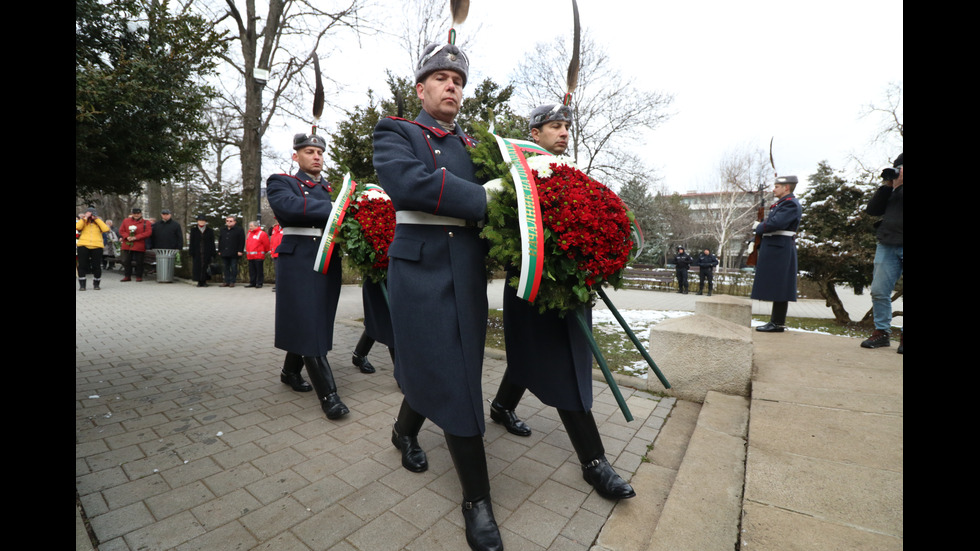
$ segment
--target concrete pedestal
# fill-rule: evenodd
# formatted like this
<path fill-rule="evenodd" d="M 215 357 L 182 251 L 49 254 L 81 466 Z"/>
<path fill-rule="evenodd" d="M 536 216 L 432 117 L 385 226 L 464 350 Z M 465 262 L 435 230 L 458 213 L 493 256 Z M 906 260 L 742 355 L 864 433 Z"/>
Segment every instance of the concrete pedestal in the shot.
<path fill-rule="evenodd" d="M 650 348 L 661 370 L 673 387 L 665 391 L 669 395 L 682 399 L 703 403 L 708 390 L 732 395 L 749 396 L 753 350 L 751 328 L 712 316 L 697 314 L 666 320 L 655 325 L 650 331 Z M 656 374 L 650 373 L 648 378 L 654 378 Z"/>
<path fill-rule="evenodd" d="M 750 299 L 741 297 L 737 297 L 726 295 L 720 295 L 699 299 L 695 305 L 695 313 L 707 315 L 729 321 L 741 326 L 747 327 L 751 327 L 752 313 L 752 303 Z"/>

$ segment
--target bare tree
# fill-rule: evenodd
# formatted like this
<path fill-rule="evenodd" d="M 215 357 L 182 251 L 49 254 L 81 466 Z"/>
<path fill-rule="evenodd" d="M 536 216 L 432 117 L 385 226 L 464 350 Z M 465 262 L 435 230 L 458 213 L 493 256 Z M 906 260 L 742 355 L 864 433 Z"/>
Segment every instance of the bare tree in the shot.
<path fill-rule="evenodd" d="M 242 124 L 238 111 L 226 105 L 214 105 L 206 111 L 206 118 L 209 129 L 208 158 L 196 166 L 196 173 L 200 178 L 203 185 L 211 192 L 219 192 L 227 183 L 232 183 L 226 172 L 226 164 L 232 159 L 240 155 L 240 151 Z M 240 191 L 237 184 L 233 186 L 235 192 Z"/>
<path fill-rule="evenodd" d="M 903 86 L 902 82 L 888 84 L 882 104 L 869 104 L 865 109 L 865 116 L 877 116 L 881 119 L 878 133 L 872 137 L 872 143 L 877 143 L 894 140 L 897 136 L 899 142 L 903 142 L 904 136 L 904 115 Z"/>
<path fill-rule="evenodd" d="M 869 161 L 864 158 L 871 156 L 866 153 L 851 155 L 851 160 L 856 166 L 858 177 L 862 179 L 869 179 L 874 180 L 880 170 L 882 159 L 881 155 L 884 150 L 889 152 L 885 158 L 890 161 L 903 148 L 904 138 L 904 115 L 903 82 L 892 82 L 886 87 L 883 98 L 876 103 L 872 103 L 864 107 L 861 117 L 874 117 L 878 119 L 878 129 L 869 140 L 869 145 L 874 147 L 875 152 L 874 158 Z"/>
<path fill-rule="evenodd" d="M 719 167 L 720 191 L 707 194 L 712 203 L 701 211 L 702 220 L 706 222 L 706 231 L 717 243 L 717 255 L 723 267 L 734 267 L 739 264 L 749 241 L 751 222 L 755 220 L 759 205 L 774 174 L 768 156 L 760 149 L 753 150 L 747 147 L 742 147 L 732 151 L 721 161 Z"/>
<path fill-rule="evenodd" d="M 393 34 L 408 58 L 408 63 L 403 70 L 393 70 L 393 74 L 397 77 L 408 75 L 414 77 L 414 72 L 426 46 L 431 43 L 447 43 L 448 33 L 453 24 L 448 2 L 444 0 L 404 0 L 400 5 L 400 10 L 392 16 L 397 20 L 390 26 L 396 30 Z M 483 26 L 470 19 L 466 21 L 465 29 L 458 29 L 456 44 L 465 52 L 471 51 Z"/>
<path fill-rule="evenodd" d="M 225 113 L 234 111 L 240 123 L 238 127 L 231 126 L 238 138 L 231 144 L 226 135 L 211 144 L 231 145 L 239 149 L 241 162 L 242 214 L 247 221 L 260 218 L 258 202 L 262 178 L 262 139 L 274 117 L 285 113 L 309 121 L 312 88 L 308 67 L 313 55 L 327 56 L 332 48 L 320 47 L 324 43 L 333 39 L 344 29 L 358 33 L 362 22 L 359 12 L 363 0 L 270 0 L 264 16 L 259 11 L 256 0 L 225 0 L 221 6 L 212 2 L 199 8 L 209 12 L 216 25 L 230 22 L 233 29 L 230 39 L 235 46 L 223 58 L 229 74 L 223 78 L 219 110 Z M 222 182 L 217 173 L 212 182 Z"/>
<path fill-rule="evenodd" d="M 621 183 L 649 174 L 643 162 L 625 146 L 633 141 L 639 132 L 656 128 L 670 117 L 668 110 L 673 100 L 669 94 L 638 89 L 632 79 L 623 76 L 603 49 L 584 30 L 581 42 L 579 81 L 572 102 L 575 119 L 569 153 L 584 172 L 606 183 Z M 518 66 L 514 82 L 519 98 L 523 101 L 528 112 L 539 104 L 561 102 L 567 87 L 567 69 L 571 55 L 570 48 L 562 39 L 555 42 L 537 44 L 531 54 Z"/>

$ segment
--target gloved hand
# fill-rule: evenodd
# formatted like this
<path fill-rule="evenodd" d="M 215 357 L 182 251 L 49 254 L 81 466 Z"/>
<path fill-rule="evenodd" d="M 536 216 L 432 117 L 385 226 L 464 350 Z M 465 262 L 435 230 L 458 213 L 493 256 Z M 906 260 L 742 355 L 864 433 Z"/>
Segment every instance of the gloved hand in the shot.
<path fill-rule="evenodd" d="M 487 194 L 488 200 L 491 199 L 494 193 L 498 193 L 503 190 L 503 180 L 500 178 L 498 178 L 493 180 L 486 182 L 483 186 Z"/>
<path fill-rule="evenodd" d="M 754 221 L 751 228 L 753 231 L 759 226 L 760 222 L 758 221 Z"/>

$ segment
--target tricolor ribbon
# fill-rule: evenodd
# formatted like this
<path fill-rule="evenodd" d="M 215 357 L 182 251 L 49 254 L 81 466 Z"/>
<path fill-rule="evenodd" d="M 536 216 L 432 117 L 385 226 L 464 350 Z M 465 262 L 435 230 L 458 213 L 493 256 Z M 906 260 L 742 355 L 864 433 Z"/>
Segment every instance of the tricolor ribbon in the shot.
<path fill-rule="evenodd" d="M 629 259 L 630 263 L 634 261 L 642 252 L 645 245 L 643 233 L 636 216 L 626 203 L 623 203 L 631 222 L 631 238 L 634 244 L 634 248 Z"/>
<path fill-rule="evenodd" d="M 551 155 L 547 150 L 530 141 L 509 139 L 493 134 L 499 147 L 504 160 L 510 162 L 510 171 L 514 181 L 517 198 L 518 215 L 522 249 L 521 258 L 521 269 L 516 296 L 533 303 L 538 292 L 544 264 L 544 226 L 542 220 L 538 192 L 532 170 L 528 167 L 526 153 L 531 152 L 538 154 Z"/>
<path fill-rule="evenodd" d="M 374 192 L 382 195 L 384 199 L 390 201 L 390 199 L 382 187 L 376 184 L 354 184 L 359 187 L 357 189 L 359 190 L 356 194 L 359 200 L 361 197 L 369 192 Z"/>
<path fill-rule="evenodd" d="M 313 267 L 314 271 L 326 274 L 335 244 L 347 209 L 351 204 L 357 185 L 351 178 L 350 173 L 347 173 L 327 222 L 320 248 L 316 257 Z"/>

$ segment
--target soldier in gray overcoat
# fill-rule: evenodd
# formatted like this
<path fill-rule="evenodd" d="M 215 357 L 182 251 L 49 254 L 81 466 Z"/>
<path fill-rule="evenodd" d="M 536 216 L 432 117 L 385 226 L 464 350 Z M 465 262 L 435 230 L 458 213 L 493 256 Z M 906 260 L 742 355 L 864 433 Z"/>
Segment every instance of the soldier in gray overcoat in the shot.
<path fill-rule="evenodd" d="M 468 59 L 455 44 L 428 44 L 416 70 L 416 90 L 424 108 L 415 121 L 393 118 L 381 119 L 374 133 L 374 164 L 379 182 L 391 199 L 396 212 L 395 236 L 389 248 L 388 288 L 395 348 L 395 377 L 405 397 L 391 439 L 402 452 L 403 466 L 414 471 L 426 470 L 427 463 L 416 437 L 425 417 L 442 428 L 463 490 L 463 510 L 467 540 L 473 549 L 503 549 L 490 501 L 489 480 L 482 436 L 485 430 L 481 380 L 487 321 L 487 308 L 485 259 L 488 249 L 478 226 L 486 217 L 487 194 L 465 147 L 472 142 L 455 122 L 468 72 Z"/>
<path fill-rule="evenodd" d="M 381 286 L 387 282 L 378 283 L 365 279 L 362 284 L 362 303 L 364 315 L 364 329 L 352 353 L 352 363 L 364 373 L 374 373 L 376 370 L 367 357 L 375 342 L 380 342 L 387 347 L 393 363 L 394 361 L 393 345 L 394 339 L 391 327 L 390 311 Z"/>
<path fill-rule="evenodd" d="M 282 228 L 282 240 L 278 248 L 278 268 L 276 290 L 275 346 L 287 352 L 281 376 L 282 382 L 301 392 L 311 390 L 309 385 L 299 373 L 304 365 L 324 411 L 329 419 L 338 419 L 350 412 L 340 399 L 327 355 L 333 344 L 333 328 L 341 285 L 341 260 L 335 247 L 326 275 L 314 270 L 314 264 L 333 205 L 328 185 L 321 179 L 322 159 L 326 141 L 319 135 L 296 134 L 294 138 L 294 159 L 301 169 L 294 175 L 280 174 L 270 176 L 267 182 L 268 201 Z"/>
<path fill-rule="evenodd" d="M 511 433 L 520 436 L 529 436 L 532 430 L 519 419 L 514 411 L 525 390 L 529 390 L 545 404 L 556 408 L 580 461 L 584 479 L 595 488 L 600 495 L 614 500 L 635 497 L 634 489 L 613 470 L 604 454 L 604 448 L 591 408 L 593 403 L 592 376 L 593 355 L 587 339 L 570 312 L 561 318 L 556 311 L 539 312 L 538 307 L 517 296 L 517 290 L 509 285 L 504 285 L 503 315 L 507 360 L 507 368 L 490 408 L 490 418 L 503 425 Z M 569 130 L 574 116 L 568 105 L 541 105 L 532 111 L 529 122 L 531 136 L 534 142 L 556 155 L 564 154 L 568 146 Z M 582 306 L 582 313 L 591 326 L 591 308 Z M 508 280 L 519 274 L 519 268 L 508 269 Z"/>
<path fill-rule="evenodd" d="M 762 236 L 751 295 L 752 299 L 773 302 L 771 318 L 767 324 L 757 327 L 756 331 L 767 332 L 783 332 L 785 327 L 788 302 L 797 300 L 797 253 L 795 239 L 802 213 L 802 207 L 793 193 L 798 182 L 797 176 L 777 177 L 772 191 L 777 202 L 770 206 L 769 212 L 764 222 L 757 222 L 753 232 Z"/>

